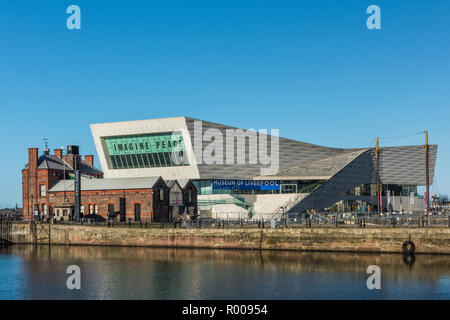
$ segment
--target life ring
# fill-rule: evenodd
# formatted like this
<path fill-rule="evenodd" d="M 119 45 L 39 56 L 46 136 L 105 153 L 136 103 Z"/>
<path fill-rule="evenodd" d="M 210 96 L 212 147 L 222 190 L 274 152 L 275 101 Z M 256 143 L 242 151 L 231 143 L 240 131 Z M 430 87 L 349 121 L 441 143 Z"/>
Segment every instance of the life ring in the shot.
<path fill-rule="evenodd" d="M 415 250 L 415 245 L 413 241 L 408 240 L 404 242 L 402 248 L 403 246 L 403 252 L 406 254 L 413 254 Z"/>
<path fill-rule="evenodd" d="M 406 252 L 403 256 L 403 261 L 405 265 L 407 265 L 412 266 L 415 262 L 415 255 L 413 254 L 407 254 Z"/>

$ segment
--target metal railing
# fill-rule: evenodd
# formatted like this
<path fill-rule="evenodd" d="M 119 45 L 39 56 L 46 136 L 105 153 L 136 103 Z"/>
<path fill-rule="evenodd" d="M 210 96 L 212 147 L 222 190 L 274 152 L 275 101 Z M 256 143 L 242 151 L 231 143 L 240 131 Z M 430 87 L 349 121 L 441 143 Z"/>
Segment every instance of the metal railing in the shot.
<path fill-rule="evenodd" d="M 114 228 L 132 228 L 155 229 L 180 228 L 269 228 L 273 227 L 294 228 L 329 227 L 340 228 L 361 228 L 380 227 L 384 228 L 409 227 L 413 228 L 422 227 L 450 227 L 450 215 L 410 216 L 384 216 L 380 217 L 375 214 L 369 215 L 346 214 L 348 215 L 338 214 L 319 213 L 309 214 L 304 213 L 296 216 L 277 219 L 268 219 L 228 218 L 199 218 L 195 220 L 186 221 L 168 222 L 135 221 L 130 218 L 126 221 L 121 222 L 116 220 L 96 221 L 92 219 L 85 218 L 78 222 L 72 221 L 60 221 L 48 220 L 37 222 L 39 224 L 98 226 Z M 11 228 L 11 223 L 30 223 L 30 221 L 11 221 L 8 228 Z M 3 226 L 0 228 L 1 232 L 6 232 L 6 222 L 3 220 Z M 270 216 L 270 212 L 265 215 Z"/>

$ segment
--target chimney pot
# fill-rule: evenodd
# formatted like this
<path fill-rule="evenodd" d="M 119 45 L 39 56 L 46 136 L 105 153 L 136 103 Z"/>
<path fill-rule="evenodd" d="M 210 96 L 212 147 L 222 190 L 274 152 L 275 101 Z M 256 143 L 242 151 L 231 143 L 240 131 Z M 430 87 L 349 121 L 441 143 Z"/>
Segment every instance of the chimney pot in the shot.
<path fill-rule="evenodd" d="M 63 153 L 62 149 L 54 149 L 54 155 L 61 159 L 62 157 L 62 151 Z"/>
<path fill-rule="evenodd" d="M 93 166 L 94 160 L 94 156 L 92 155 L 85 155 L 85 163 L 86 161 L 89 165 Z"/>

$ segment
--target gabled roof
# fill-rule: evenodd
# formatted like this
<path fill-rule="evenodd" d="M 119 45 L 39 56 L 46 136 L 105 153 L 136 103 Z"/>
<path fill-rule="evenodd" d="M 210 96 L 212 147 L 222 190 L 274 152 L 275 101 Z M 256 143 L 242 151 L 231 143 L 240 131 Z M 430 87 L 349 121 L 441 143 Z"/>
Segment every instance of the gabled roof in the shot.
<path fill-rule="evenodd" d="M 169 188 L 173 188 L 171 187 L 177 182 L 181 189 L 184 189 L 190 180 L 191 179 L 179 179 L 173 180 L 175 179 L 169 179 L 171 180 L 166 180 L 166 183 Z"/>
<path fill-rule="evenodd" d="M 184 189 L 190 180 L 191 179 L 179 179 L 178 181 L 182 189 Z"/>
<path fill-rule="evenodd" d="M 178 184 L 180 188 L 182 188 L 179 182 L 177 181 L 179 180 L 171 179 L 169 180 L 167 180 L 165 181 L 167 186 L 170 188 L 172 188 L 176 182 Z"/>
<path fill-rule="evenodd" d="M 90 178 L 92 179 L 85 178 L 81 179 L 81 191 L 107 190 L 112 190 L 135 189 L 148 189 L 153 188 L 160 178 L 161 177 L 145 177 L 141 178 L 120 178 L 104 179 Z M 74 191 L 74 180 L 60 180 L 57 184 L 50 189 L 49 192 L 68 191 Z"/>

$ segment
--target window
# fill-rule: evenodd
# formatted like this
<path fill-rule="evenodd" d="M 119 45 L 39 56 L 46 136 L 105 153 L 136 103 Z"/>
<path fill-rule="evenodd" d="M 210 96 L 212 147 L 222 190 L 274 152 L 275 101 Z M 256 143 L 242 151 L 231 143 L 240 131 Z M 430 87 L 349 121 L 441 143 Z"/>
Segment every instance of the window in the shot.
<path fill-rule="evenodd" d="M 135 203 L 134 206 L 134 215 L 135 221 L 140 221 L 141 219 L 140 215 L 141 211 L 141 207 L 140 203 Z"/>
<path fill-rule="evenodd" d="M 80 210 L 81 214 L 84 215 L 84 205 L 81 205 Z"/>
<path fill-rule="evenodd" d="M 46 217 L 48 213 L 47 210 L 47 205 L 45 204 L 42 205 L 43 216 Z"/>
<path fill-rule="evenodd" d="M 192 190 L 191 189 L 188 191 L 189 195 L 188 200 L 189 198 L 189 203 L 192 203 Z"/>
<path fill-rule="evenodd" d="M 91 204 L 89 204 L 89 214 L 93 214 L 93 205 Z"/>
<path fill-rule="evenodd" d="M 160 199 L 160 201 L 164 201 L 164 190 L 162 187 L 159 191 Z"/>
<path fill-rule="evenodd" d="M 136 135 L 118 136 L 102 138 L 106 146 L 105 154 L 108 160 L 108 166 L 113 169 L 145 168 L 189 165 L 185 150 L 185 146 L 181 132 L 177 131 L 175 132 L 168 132 Z M 177 155 L 176 159 L 172 157 L 174 151 Z"/>
<path fill-rule="evenodd" d="M 46 185 L 40 185 L 40 195 L 41 197 L 45 197 L 46 195 Z"/>
<path fill-rule="evenodd" d="M 97 216 L 98 213 L 98 206 L 96 203 L 94 206 L 94 211 Z"/>

